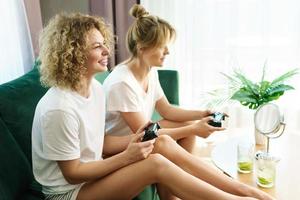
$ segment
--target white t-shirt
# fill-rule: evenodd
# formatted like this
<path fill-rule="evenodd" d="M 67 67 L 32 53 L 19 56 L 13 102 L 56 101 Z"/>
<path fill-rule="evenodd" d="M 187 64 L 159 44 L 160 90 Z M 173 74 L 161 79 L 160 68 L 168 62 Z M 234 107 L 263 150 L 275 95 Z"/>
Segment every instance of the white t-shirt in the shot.
<path fill-rule="evenodd" d="M 156 102 L 161 98 L 164 94 L 159 81 L 158 76 L 157 70 L 152 68 L 149 74 L 149 81 L 148 88 L 147 92 L 145 92 L 134 76 L 130 69 L 129 69 L 127 65 L 120 65 L 115 67 L 113 71 L 110 74 L 105 80 L 103 85 L 106 96 L 106 121 L 105 128 L 107 134 L 120 135 L 118 136 L 130 134 L 132 131 L 121 116 L 120 112 L 139 112 L 143 113 L 146 120 L 151 120 L 152 115 L 154 111 Z"/>
<path fill-rule="evenodd" d="M 56 194 L 66 192 L 77 187 L 79 185 L 72 185 L 67 182 L 63 176 L 61 171 L 56 161 L 80 159 L 81 162 L 88 162 L 102 159 L 102 152 L 104 136 L 105 110 L 105 102 L 104 93 L 101 84 L 94 79 L 91 84 L 90 95 L 87 99 L 77 93 L 69 90 L 65 90 L 55 87 L 50 88 L 44 96 L 40 100 L 37 106 L 33 122 L 32 133 L 32 152 L 33 172 L 36 179 L 43 187 L 44 194 Z"/>

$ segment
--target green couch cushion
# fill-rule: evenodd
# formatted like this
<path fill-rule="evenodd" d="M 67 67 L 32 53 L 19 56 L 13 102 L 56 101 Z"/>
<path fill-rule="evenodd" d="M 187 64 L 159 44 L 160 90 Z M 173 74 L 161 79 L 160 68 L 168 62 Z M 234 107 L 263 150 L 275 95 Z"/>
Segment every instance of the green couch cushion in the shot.
<path fill-rule="evenodd" d="M 174 105 L 179 105 L 179 76 L 177 71 L 175 70 L 158 70 L 159 79 L 160 83 L 165 95 L 169 102 L 170 103 Z M 158 121 L 162 119 L 162 118 L 159 113 L 158 113 L 155 109 L 151 119 L 153 121 Z"/>
<path fill-rule="evenodd" d="M 177 71 L 175 70 L 158 70 L 159 80 L 162 88 L 169 102 L 170 103 L 174 105 L 179 105 L 179 76 Z"/>
<path fill-rule="evenodd" d="M 158 196 L 155 184 L 151 185 L 150 185 L 146 187 L 143 191 L 143 192 L 140 193 L 139 196 L 136 197 L 132 200 L 160 200 L 159 196 Z"/>
<path fill-rule="evenodd" d="M 19 199 L 26 200 L 43 200 L 45 199 L 44 194 L 40 191 L 33 190 L 31 189 L 27 189 L 29 190 L 25 191 Z"/>
<path fill-rule="evenodd" d="M 33 179 L 33 177 L 31 169 L 30 164 L 21 150 L 14 139 L 4 123 L 0 117 L 0 156 L 1 160 L 0 169 L 0 199 L 3 200 L 19 199 L 19 194 L 23 193 L 29 186 Z"/>
<path fill-rule="evenodd" d="M 35 108 L 40 98 L 44 95 L 47 90 L 46 88 L 41 87 L 39 79 L 39 73 L 36 67 L 33 70 L 24 75 L 17 79 L 7 83 L 0 85 L 0 116 L 6 125 L 21 148 L 28 160 L 31 161 L 31 134 L 32 124 Z"/>
<path fill-rule="evenodd" d="M 44 95 L 47 90 L 46 88 L 41 87 L 39 79 L 39 73 L 37 68 L 38 62 L 36 62 L 34 69 L 19 78 L 4 84 L 0 86 L 0 117 L 3 121 L 16 142 L 17 143 L 11 144 L 11 148 L 18 147 L 20 151 L 25 157 L 31 168 L 31 134 L 32 124 L 35 108 L 40 98 Z M 32 170 L 30 167 L 30 172 L 26 174 L 29 175 L 28 180 L 31 184 L 29 185 L 31 186 L 25 185 L 27 190 L 18 195 L 27 195 L 29 200 L 31 195 L 35 198 L 43 199 L 41 191 L 41 185 L 35 181 L 33 177 Z M 12 169 L 19 170 L 18 166 L 12 166 Z M 0 147 L 2 151 L 2 147 L 0 146 Z M 12 174 L 7 174 L 10 176 Z M 2 187 L 0 185 L 0 190 Z M 20 196 L 19 198 L 24 198 Z"/>

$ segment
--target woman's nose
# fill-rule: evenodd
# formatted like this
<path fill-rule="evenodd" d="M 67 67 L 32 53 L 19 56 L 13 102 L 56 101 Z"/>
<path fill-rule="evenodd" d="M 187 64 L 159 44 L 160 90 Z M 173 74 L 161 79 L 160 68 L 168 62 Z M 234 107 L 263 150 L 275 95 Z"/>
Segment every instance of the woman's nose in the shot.
<path fill-rule="evenodd" d="M 167 46 L 166 48 L 165 46 L 164 55 L 168 55 L 169 54 L 169 50 Z"/>
<path fill-rule="evenodd" d="M 109 55 L 109 51 L 108 47 L 104 46 L 103 45 L 102 55 L 104 56 Z"/>

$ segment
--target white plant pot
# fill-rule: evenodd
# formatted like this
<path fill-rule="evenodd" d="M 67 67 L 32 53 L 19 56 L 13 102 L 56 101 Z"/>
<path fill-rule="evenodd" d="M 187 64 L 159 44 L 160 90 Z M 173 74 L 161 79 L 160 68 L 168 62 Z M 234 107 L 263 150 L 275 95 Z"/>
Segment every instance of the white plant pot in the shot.
<path fill-rule="evenodd" d="M 267 137 L 262 134 L 257 130 L 254 128 L 255 139 L 255 143 L 258 145 L 266 145 L 267 143 Z"/>

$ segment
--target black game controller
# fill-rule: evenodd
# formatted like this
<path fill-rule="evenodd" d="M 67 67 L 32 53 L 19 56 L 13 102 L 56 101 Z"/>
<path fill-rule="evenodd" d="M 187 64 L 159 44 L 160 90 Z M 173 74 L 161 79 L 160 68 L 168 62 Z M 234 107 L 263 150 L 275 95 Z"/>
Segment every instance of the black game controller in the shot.
<path fill-rule="evenodd" d="M 208 124 L 215 127 L 222 127 L 222 121 L 225 120 L 225 115 L 223 113 L 219 112 L 216 112 L 212 114 L 209 116 L 213 116 L 213 120 L 208 121 Z"/>
<path fill-rule="evenodd" d="M 144 131 L 145 129 L 145 133 L 142 139 L 142 142 L 150 140 L 155 138 L 158 137 L 158 131 L 160 128 L 159 124 L 157 122 L 155 123 L 151 123 L 146 127 L 145 127 Z"/>

